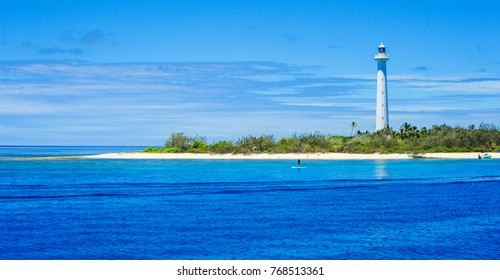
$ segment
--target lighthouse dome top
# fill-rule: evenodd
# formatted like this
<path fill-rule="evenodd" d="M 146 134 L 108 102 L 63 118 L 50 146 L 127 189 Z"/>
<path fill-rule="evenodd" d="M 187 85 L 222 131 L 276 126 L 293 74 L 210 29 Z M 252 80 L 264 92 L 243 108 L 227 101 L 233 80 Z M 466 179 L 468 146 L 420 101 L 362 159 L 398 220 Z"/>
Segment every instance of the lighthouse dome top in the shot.
<path fill-rule="evenodd" d="M 382 42 L 378 47 L 379 54 L 380 53 L 385 53 L 385 46 Z"/>
<path fill-rule="evenodd" d="M 386 53 L 386 49 L 384 44 L 382 42 L 378 47 L 378 52 L 375 56 L 375 60 L 380 61 L 384 61 L 389 60 L 389 56 Z"/>

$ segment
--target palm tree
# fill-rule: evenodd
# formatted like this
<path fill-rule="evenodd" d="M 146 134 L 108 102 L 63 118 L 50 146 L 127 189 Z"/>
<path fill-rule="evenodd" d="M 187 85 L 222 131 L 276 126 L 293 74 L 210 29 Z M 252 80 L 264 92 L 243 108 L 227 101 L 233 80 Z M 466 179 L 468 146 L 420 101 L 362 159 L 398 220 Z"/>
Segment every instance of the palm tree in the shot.
<path fill-rule="evenodd" d="M 400 130 L 400 136 L 402 140 L 404 140 L 410 136 L 410 132 L 412 127 L 408 122 L 405 122 L 401 125 Z"/>
<path fill-rule="evenodd" d="M 353 133 L 354 128 L 358 127 L 357 126 L 357 123 L 353 121 L 351 124 L 351 138 Z"/>

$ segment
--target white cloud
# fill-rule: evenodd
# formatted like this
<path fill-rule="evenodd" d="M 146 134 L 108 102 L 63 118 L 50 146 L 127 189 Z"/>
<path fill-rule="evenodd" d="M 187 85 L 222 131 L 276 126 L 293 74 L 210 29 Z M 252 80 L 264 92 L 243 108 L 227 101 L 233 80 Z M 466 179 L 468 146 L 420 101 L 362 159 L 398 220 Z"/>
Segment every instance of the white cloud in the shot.
<path fill-rule="evenodd" d="M 263 75 L 243 76 L 238 76 L 238 78 L 246 79 L 259 82 L 281 82 L 292 81 L 296 79 L 296 77 L 292 75 L 288 75 L 270 74 L 263 74 Z"/>
<path fill-rule="evenodd" d="M 22 101 L 14 100 L 5 100 L 0 99 L 3 103 L 0 103 L 0 115 L 29 115 L 50 114 L 54 114 L 63 110 L 58 106 L 45 102 Z"/>
<path fill-rule="evenodd" d="M 461 81 L 415 81 L 404 83 L 408 88 L 420 90 L 431 91 L 443 91 L 454 92 L 477 93 L 483 93 L 500 94 L 500 81 L 479 81 L 475 82 Z"/>
<path fill-rule="evenodd" d="M 391 86 L 396 86 L 400 88 L 405 88 L 414 90 L 431 91 L 463 92 L 466 93 L 500 93 L 500 77 L 486 75 L 483 73 L 462 73 L 464 74 L 442 75 L 433 76 L 421 74 L 397 74 L 388 76 L 389 91 L 391 90 Z M 344 76 L 348 78 L 365 80 L 371 83 L 376 79 L 376 74 L 367 74 L 365 75 L 354 75 Z"/>
<path fill-rule="evenodd" d="M 191 134 L 233 138 L 252 133 L 268 133 L 283 136 L 295 132 L 311 132 L 317 130 L 337 134 L 350 134 L 350 121 L 357 121 L 361 130 L 372 130 L 375 101 L 375 75 L 337 76 L 325 74 L 324 69 L 263 62 L 225 63 L 158 63 L 100 64 L 41 62 L 0 63 L 3 79 L 0 83 L 0 125 L 9 127 L 0 137 L 0 144 L 19 138 L 19 144 L 107 144 L 136 144 L 153 145 L 150 141 L 167 137 L 168 133 L 181 131 Z M 435 76 L 401 74 L 389 76 L 389 105 L 392 122 L 403 120 L 414 124 L 430 122 L 441 123 L 467 115 L 466 123 L 500 119 L 500 114 L 491 111 L 499 102 L 500 79 L 482 74 Z M 35 132 L 39 143 L 31 143 Z M 142 132 L 138 135 L 129 135 L 133 130 Z M 463 96 L 474 96 L 474 100 L 467 99 Z M 117 139 L 128 139 L 121 142 L 111 141 Z M 485 93 L 480 96 L 471 93 Z"/>

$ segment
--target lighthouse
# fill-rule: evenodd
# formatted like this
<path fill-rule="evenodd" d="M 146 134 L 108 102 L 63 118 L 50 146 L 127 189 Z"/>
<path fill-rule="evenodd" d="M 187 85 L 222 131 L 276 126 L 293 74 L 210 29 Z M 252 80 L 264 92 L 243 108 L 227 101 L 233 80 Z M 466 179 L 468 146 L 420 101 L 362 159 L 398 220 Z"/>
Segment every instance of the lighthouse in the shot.
<path fill-rule="evenodd" d="M 376 110 L 376 131 L 378 131 L 389 127 L 388 103 L 387 88 L 387 82 L 386 61 L 389 60 L 389 56 L 386 54 L 386 50 L 384 45 L 382 42 L 378 47 L 378 52 L 375 56 L 375 60 L 377 61 L 377 87 Z"/>

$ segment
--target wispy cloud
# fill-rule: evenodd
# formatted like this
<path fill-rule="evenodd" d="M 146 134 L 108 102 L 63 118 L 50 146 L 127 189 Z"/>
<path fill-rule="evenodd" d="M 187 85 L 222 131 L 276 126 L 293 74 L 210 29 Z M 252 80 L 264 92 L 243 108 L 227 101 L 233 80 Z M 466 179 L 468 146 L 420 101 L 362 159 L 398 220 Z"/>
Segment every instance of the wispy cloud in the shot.
<path fill-rule="evenodd" d="M 413 71 L 427 71 L 428 69 L 428 67 L 424 66 L 418 66 L 410 69 Z"/>
<path fill-rule="evenodd" d="M 32 42 L 23 42 L 20 44 L 20 48 L 23 49 L 30 50 L 37 49 L 38 47 L 37 45 Z"/>
<path fill-rule="evenodd" d="M 343 47 L 337 44 L 332 44 L 326 47 L 329 49 L 339 49 Z"/>
<path fill-rule="evenodd" d="M 94 45 L 106 43 L 110 40 L 111 36 L 111 33 L 103 30 L 98 29 L 96 30 L 92 30 L 84 33 L 81 38 L 81 42 L 86 45 Z"/>
<path fill-rule="evenodd" d="M 69 30 L 63 32 L 59 35 L 59 39 L 63 42 L 67 42 L 71 43 L 91 46 L 96 45 L 107 43 L 111 41 L 112 36 L 110 32 L 100 29 L 93 29 L 95 30 L 90 30 L 82 32 L 81 31 Z"/>
<path fill-rule="evenodd" d="M 279 137 L 298 132 L 322 131 L 338 134 L 349 134 L 349 123 L 356 120 L 360 130 L 372 130 L 375 98 L 375 75 L 340 76 L 326 75 L 322 69 L 270 62 L 198 63 L 141 63 L 101 64 L 31 61 L 33 62 L 0 63 L 0 72 L 3 79 L 0 83 L 0 124 L 6 128 L 0 138 L 0 144 L 10 143 L 10 139 L 25 139 L 23 144 L 31 144 L 32 132 L 37 130 L 39 144 L 111 144 L 151 144 L 161 144 L 169 133 L 180 131 L 217 138 L 233 139 L 246 134 L 272 133 Z M 500 77 L 490 77 L 483 73 L 434 77 L 412 74 L 392 75 L 389 80 L 390 112 L 392 121 L 407 121 L 414 124 L 439 123 L 462 117 L 469 122 L 480 119 L 476 116 L 484 111 L 487 116 L 500 116 L 492 110 L 500 100 Z"/>
<path fill-rule="evenodd" d="M 285 34 L 284 37 L 285 40 L 290 43 L 296 42 L 298 40 L 297 37 L 291 34 Z"/>
<path fill-rule="evenodd" d="M 437 78 L 429 78 L 400 80 L 399 82 L 403 85 L 413 90 L 434 91 L 440 91 L 469 93 L 473 94 L 480 93 L 487 93 L 496 94 L 500 93 L 500 79 L 496 78 L 474 78 L 457 77 L 453 78 L 445 78 L 441 79 Z"/>
<path fill-rule="evenodd" d="M 71 30 L 62 32 L 59 36 L 59 42 L 50 46 L 40 46 L 37 43 L 29 41 L 22 42 L 19 46 L 20 49 L 28 51 L 36 51 L 39 55 L 47 57 L 49 56 L 66 57 L 82 56 L 87 53 L 98 45 L 109 44 L 113 44 L 111 33 L 101 29 L 90 30 L 82 32 Z"/>
<path fill-rule="evenodd" d="M 50 48 L 42 48 L 38 49 L 38 53 L 42 55 L 64 55 L 68 54 L 75 55 L 81 55 L 84 53 L 83 49 L 79 48 L 64 48 L 52 47 Z"/>
<path fill-rule="evenodd" d="M 434 76 L 419 74 L 400 74 L 390 75 L 388 78 L 388 82 L 390 86 L 395 86 L 413 90 L 433 92 L 439 93 L 443 92 L 466 93 L 474 94 L 483 93 L 488 93 L 495 94 L 500 93 L 500 77 L 490 76 L 486 73 L 478 72 L 480 73 L 470 73 L 443 75 L 438 75 Z M 372 81 L 376 78 L 375 74 L 369 74 L 365 75 L 351 75 L 346 77 L 352 79 L 356 78 L 362 81 Z"/>

